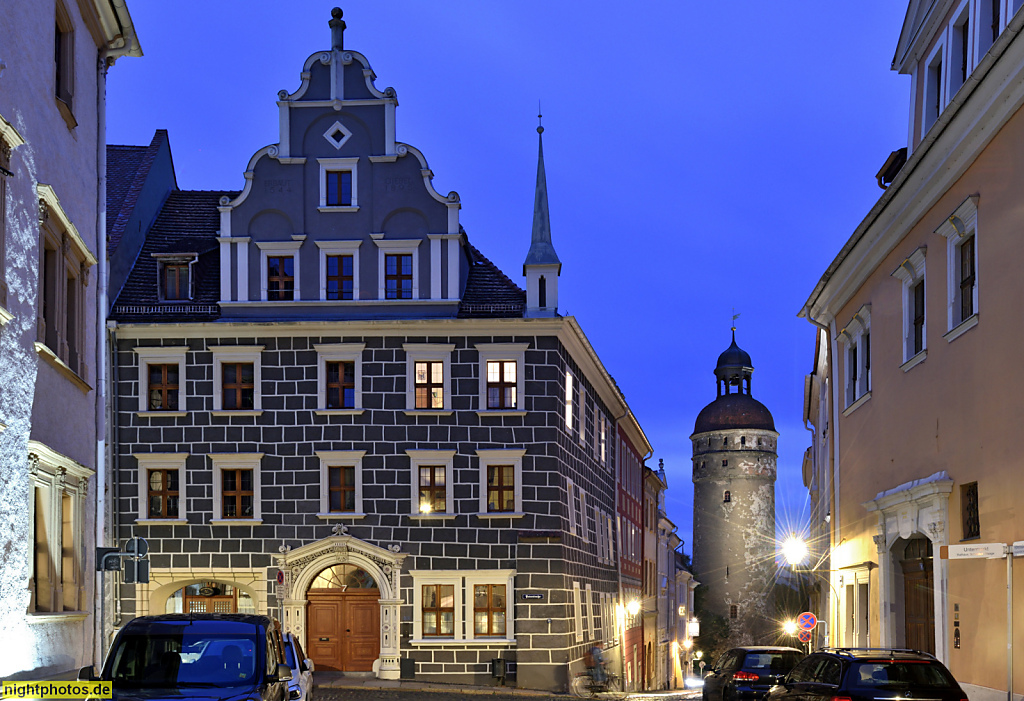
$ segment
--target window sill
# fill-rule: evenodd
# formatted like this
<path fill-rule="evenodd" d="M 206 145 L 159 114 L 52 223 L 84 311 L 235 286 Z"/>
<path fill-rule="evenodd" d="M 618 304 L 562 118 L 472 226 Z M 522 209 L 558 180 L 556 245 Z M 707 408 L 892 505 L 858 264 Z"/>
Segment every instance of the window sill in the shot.
<path fill-rule="evenodd" d="M 453 513 L 415 513 L 407 515 L 409 518 L 415 520 L 450 520 L 456 518 L 457 514 Z"/>
<path fill-rule="evenodd" d="M 320 512 L 315 515 L 322 520 L 345 519 L 360 519 L 365 518 L 367 514 L 363 512 Z"/>
<path fill-rule="evenodd" d="M 975 313 L 959 324 L 944 335 L 943 338 L 949 342 L 954 341 L 967 331 L 977 326 L 979 319 L 978 314 Z"/>
<path fill-rule="evenodd" d="M 364 409 L 361 408 L 357 409 L 320 409 L 314 410 L 314 415 L 328 416 L 337 415 L 356 416 L 364 413 Z"/>
<path fill-rule="evenodd" d="M 408 640 L 409 644 L 421 646 L 458 644 L 463 645 L 500 645 L 505 646 L 517 644 L 515 639 L 501 638 L 465 638 L 461 639 L 447 638 L 439 638 L 437 639 L 418 639 Z"/>
<path fill-rule="evenodd" d="M 153 525 L 187 525 L 188 521 L 183 518 L 170 518 L 166 519 L 148 518 L 144 519 L 140 518 L 135 520 L 135 525 L 144 525 L 148 526 Z"/>
<path fill-rule="evenodd" d="M 360 208 L 357 206 L 322 206 L 318 207 L 318 211 L 323 213 L 346 212 L 357 212 Z"/>
<path fill-rule="evenodd" d="M 871 392 L 869 391 L 862 395 L 845 409 L 842 413 L 844 417 L 848 416 L 865 403 L 871 398 Z"/>
<path fill-rule="evenodd" d="M 80 389 L 85 394 L 93 390 L 91 386 L 52 351 L 49 347 L 42 343 L 37 341 L 34 345 L 37 352 L 45 361 L 56 369 Z"/>
<path fill-rule="evenodd" d="M 454 412 L 450 410 L 405 410 L 404 414 L 408 416 L 451 416 Z"/>
<path fill-rule="evenodd" d="M 52 622 L 71 622 L 85 620 L 90 615 L 89 612 L 79 611 L 71 611 L 67 612 L 36 612 L 28 613 L 25 620 L 30 624 L 36 624 Z"/>
<path fill-rule="evenodd" d="M 262 415 L 263 411 L 261 410 L 215 410 L 211 412 L 211 416 L 252 416 L 254 417 Z"/>
<path fill-rule="evenodd" d="M 527 411 L 513 410 L 483 410 L 477 412 L 477 415 L 481 417 L 498 417 L 505 416 L 522 417 L 527 415 Z"/>
<path fill-rule="evenodd" d="M 0 306 L 0 327 L 3 326 L 14 318 L 12 313 L 11 313 L 2 306 Z"/>
<path fill-rule="evenodd" d="M 475 514 L 478 518 L 484 519 L 507 518 L 520 518 L 526 516 L 525 512 L 516 511 L 514 512 L 483 512 Z"/>
<path fill-rule="evenodd" d="M 263 523 L 262 518 L 254 518 L 252 519 L 212 519 L 208 522 L 212 525 L 258 525 Z"/>
<path fill-rule="evenodd" d="M 77 127 L 78 125 L 77 121 L 74 116 L 72 111 L 70 105 L 60 98 L 55 96 L 55 100 L 59 111 L 62 117 L 66 123 L 69 130 Z"/>
<path fill-rule="evenodd" d="M 135 414 L 140 417 L 184 417 L 188 415 L 188 413 L 183 411 L 140 411 Z"/>
<path fill-rule="evenodd" d="M 900 369 L 906 372 L 917 365 L 921 363 L 926 359 L 927 353 L 927 349 L 924 349 L 909 359 L 900 366 Z"/>

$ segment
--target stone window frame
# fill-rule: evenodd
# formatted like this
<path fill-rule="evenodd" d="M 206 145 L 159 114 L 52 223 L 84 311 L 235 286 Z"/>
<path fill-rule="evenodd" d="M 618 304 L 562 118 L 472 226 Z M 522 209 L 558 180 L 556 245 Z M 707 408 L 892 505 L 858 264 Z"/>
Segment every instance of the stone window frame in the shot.
<path fill-rule="evenodd" d="M 378 300 L 393 304 L 409 303 L 411 301 L 420 299 L 419 249 L 423 241 L 419 239 L 384 239 L 384 234 L 371 234 L 371 238 L 378 249 Z M 412 255 L 412 294 L 411 299 L 394 299 L 388 300 L 386 296 L 386 255 Z"/>
<path fill-rule="evenodd" d="M 522 461 L 527 449 L 512 449 L 476 450 L 479 462 L 479 483 L 480 487 L 479 510 L 476 516 L 483 519 L 492 518 L 519 518 L 525 516 L 523 505 L 523 474 Z M 507 465 L 512 464 L 514 471 L 514 510 L 510 512 L 487 512 L 487 468 L 492 465 Z"/>
<path fill-rule="evenodd" d="M 360 299 L 360 288 L 359 284 L 360 274 L 359 249 L 362 244 L 361 240 L 352 241 L 348 240 L 343 241 L 339 240 L 322 241 L 318 240 L 315 243 L 318 249 L 319 269 L 319 300 L 334 303 L 343 303 L 356 301 Z M 327 256 L 344 256 L 346 255 L 352 256 L 353 270 L 353 293 L 352 300 L 327 300 Z"/>
<path fill-rule="evenodd" d="M 406 354 L 406 409 L 404 413 L 411 416 L 448 416 L 452 414 L 451 381 L 451 355 L 455 348 L 455 344 L 420 344 L 404 343 L 403 348 Z M 415 365 L 417 361 L 443 362 L 443 409 L 417 409 L 415 402 Z"/>
<path fill-rule="evenodd" d="M 464 618 L 463 607 L 463 580 L 465 572 L 449 570 L 411 570 L 409 573 L 413 581 L 413 629 L 412 638 L 409 643 L 415 645 L 425 645 L 461 641 L 465 639 L 463 625 Z M 437 584 L 454 586 L 454 614 L 453 637 L 438 637 L 432 636 L 424 638 L 422 632 L 422 586 Z"/>
<path fill-rule="evenodd" d="M 840 333 L 838 339 L 843 350 L 844 381 L 843 382 L 844 416 L 847 416 L 871 398 L 871 363 L 870 352 L 871 308 L 870 304 L 864 304 L 854 315 L 850 322 Z M 855 384 L 851 386 L 851 354 L 856 350 L 856 369 Z"/>
<path fill-rule="evenodd" d="M 37 441 L 28 440 L 27 451 L 30 500 L 28 519 L 31 530 L 29 537 L 32 544 L 29 555 L 29 586 L 30 595 L 27 613 L 30 618 L 37 620 L 82 620 L 88 615 L 84 602 L 90 576 L 86 571 L 85 542 L 85 510 L 89 481 L 95 471 Z M 50 595 L 49 610 L 39 610 L 37 583 L 36 504 L 36 490 L 43 490 L 50 518 L 42 517 L 46 535 L 47 582 Z M 64 561 L 64 497 L 69 497 L 73 508 L 71 530 L 74 539 L 72 550 L 75 566 L 69 583 L 63 571 Z M 65 608 L 65 589 L 69 586 L 78 592 L 75 608 Z"/>
<path fill-rule="evenodd" d="M 410 495 L 408 515 L 410 519 L 435 520 L 451 520 L 457 516 L 454 503 L 454 457 L 457 451 L 425 450 L 405 450 L 410 462 Z M 427 465 L 434 466 L 443 465 L 445 469 L 446 488 L 445 497 L 446 507 L 444 513 L 429 512 L 425 513 L 418 511 L 419 467 Z"/>
<path fill-rule="evenodd" d="M 514 588 L 516 570 L 512 569 L 505 570 L 479 570 L 468 572 L 464 575 L 465 582 L 466 616 L 465 628 L 466 634 L 465 639 L 471 641 L 478 640 L 490 643 L 500 642 L 515 643 L 515 586 Z M 476 636 L 475 631 L 475 622 L 472 616 L 474 609 L 472 604 L 474 595 L 474 586 L 483 584 L 504 584 L 506 588 L 506 603 L 505 616 L 506 624 L 504 637 L 496 636 Z"/>
<path fill-rule="evenodd" d="M 346 158 L 316 158 L 319 165 L 319 200 L 318 211 L 324 213 L 355 212 L 359 211 L 358 198 L 358 167 L 359 157 L 348 157 Z M 352 193 L 350 205 L 327 205 L 327 175 L 328 171 L 335 172 L 350 172 L 352 177 Z"/>
<path fill-rule="evenodd" d="M 595 626 L 595 620 L 593 608 L 594 606 L 594 595 L 592 583 L 588 582 L 584 584 L 583 600 L 585 611 L 585 634 L 588 634 L 590 640 L 597 640 L 597 636 L 598 632 Z"/>
<path fill-rule="evenodd" d="M 485 344 L 475 344 L 479 359 L 479 405 L 478 415 L 485 416 L 495 415 L 516 416 L 525 416 L 525 353 L 529 348 L 529 343 L 489 343 Z M 516 365 L 516 391 L 517 401 L 514 409 L 488 409 L 488 384 L 487 363 L 495 361 L 514 361 Z"/>
<path fill-rule="evenodd" d="M 964 200 L 944 222 L 934 231 L 946 239 L 947 267 L 947 333 L 943 336 L 949 343 L 978 324 L 979 304 L 978 242 L 977 228 L 979 195 L 972 195 Z M 973 313 L 965 318 L 962 317 L 960 278 L 961 254 L 963 245 L 973 239 L 974 279 L 971 291 L 971 298 Z"/>
<path fill-rule="evenodd" d="M 138 508 L 135 523 L 139 525 L 187 525 L 188 510 L 186 504 L 186 463 L 189 453 L 145 453 L 132 455 L 137 461 Z M 178 516 L 174 518 L 150 518 L 148 514 L 148 476 L 149 470 L 178 470 L 179 500 Z"/>
<path fill-rule="evenodd" d="M 577 521 L 575 500 L 574 495 L 576 488 L 575 482 L 570 478 L 566 477 L 567 510 L 567 514 L 569 526 L 569 534 L 577 535 L 577 529 L 576 525 Z"/>
<path fill-rule="evenodd" d="M 264 453 L 214 453 L 209 455 L 213 472 L 213 493 L 212 516 L 209 524 L 216 525 L 223 524 L 228 525 L 257 524 L 262 523 L 261 494 L 261 464 Z M 222 472 L 226 469 L 240 470 L 249 469 L 253 470 L 253 518 L 222 518 Z"/>
<path fill-rule="evenodd" d="M 362 354 L 365 348 L 365 343 L 349 343 L 347 344 L 314 344 L 313 348 L 317 353 L 317 407 L 313 413 L 318 415 L 361 415 L 364 411 L 362 393 Z M 353 362 L 355 371 L 354 404 L 353 408 L 327 408 L 327 362 Z"/>
<path fill-rule="evenodd" d="M 575 389 L 576 379 L 574 373 L 570 370 L 566 368 L 565 372 L 563 393 L 564 403 L 564 415 L 562 423 L 566 432 L 571 436 L 574 430 L 576 424 L 575 411 Z"/>
<path fill-rule="evenodd" d="M 61 0 L 57 0 L 55 4 L 55 25 L 54 42 L 59 51 L 60 65 L 55 67 L 53 94 L 59 112 L 70 130 L 78 125 L 73 113 L 75 78 L 75 30 L 73 21 L 64 4 Z"/>
<path fill-rule="evenodd" d="M 261 358 L 265 345 L 256 346 L 208 346 L 207 350 L 213 354 L 212 362 L 214 391 L 212 416 L 258 416 L 262 414 L 262 381 Z M 254 408 L 250 410 L 246 409 L 228 410 L 223 409 L 223 372 L 222 367 L 225 362 L 244 363 L 254 363 Z"/>
<path fill-rule="evenodd" d="M 320 489 L 318 518 L 322 520 L 355 519 L 365 518 L 363 495 L 363 473 L 362 460 L 365 455 L 366 451 L 322 451 L 315 451 L 320 463 Z M 351 512 L 331 512 L 329 506 L 329 467 L 353 467 L 355 471 L 355 510 Z"/>
<path fill-rule="evenodd" d="M 924 72 L 923 81 L 923 96 L 921 112 L 921 141 L 932 126 L 937 122 L 947 103 L 947 96 L 945 87 L 948 82 L 948 67 L 945 58 L 945 32 L 941 32 L 933 50 L 928 54 L 922 64 Z M 930 111 L 934 108 L 936 110 L 934 114 Z"/>
<path fill-rule="evenodd" d="M 572 581 L 572 585 L 575 632 L 575 642 L 579 643 L 585 641 L 585 633 L 583 627 L 584 623 L 582 603 L 582 591 L 580 581 Z"/>
<path fill-rule="evenodd" d="M 926 246 L 921 246 L 903 261 L 891 275 L 902 282 L 902 352 L 903 362 L 900 367 L 906 372 L 927 358 L 928 305 L 927 300 L 929 286 L 926 277 Z M 925 301 L 922 337 L 922 348 L 918 353 L 913 353 L 914 287 L 920 282 L 924 282 Z"/>
<path fill-rule="evenodd" d="M 186 346 L 175 346 L 153 347 L 133 347 L 138 359 L 138 393 L 139 407 L 136 415 L 143 416 L 186 416 L 188 411 L 184 409 L 187 399 L 186 382 L 186 356 L 190 349 Z M 148 385 L 149 379 L 148 368 L 149 364 L 178 364 L 179 368 L 178 411 L 148 410 Z"/>
<path fill-rule="evenodd" d="M 295 235 L 292 241 L 259 241 L 255 242 L 260 251 L 260 300 L 266 302 L 272 301 L 286 304 L 301 300 L 300 248 L 306 237 L 302 235 Z M 268 261 L 269 257 L 289 257 L 293 258 L 294 280 L 293 300 L 269 300 L 269 284 Z M 240 271 L 240 274 L 245 274 L 245 271 Z"/>

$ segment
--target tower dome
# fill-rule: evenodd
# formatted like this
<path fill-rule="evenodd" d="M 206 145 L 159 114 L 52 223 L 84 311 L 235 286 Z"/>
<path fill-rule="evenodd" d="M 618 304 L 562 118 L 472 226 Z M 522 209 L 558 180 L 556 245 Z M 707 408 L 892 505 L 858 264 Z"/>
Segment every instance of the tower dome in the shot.
<path fill-rule="evenodd" d="M 763 404 L 751 396 L 751 378 L 754 368 L 749 354 L 737 345 L 733 328 L 731 345 L 720 355 L 714 372 L 717 379 L 717 396 L 715 400 L 703 408 L 696 418 L 694 429 L 694 434 L 711 431 L 742 428 L 760 429 L 774 431 L 775 427 L 772 414 Z"/>

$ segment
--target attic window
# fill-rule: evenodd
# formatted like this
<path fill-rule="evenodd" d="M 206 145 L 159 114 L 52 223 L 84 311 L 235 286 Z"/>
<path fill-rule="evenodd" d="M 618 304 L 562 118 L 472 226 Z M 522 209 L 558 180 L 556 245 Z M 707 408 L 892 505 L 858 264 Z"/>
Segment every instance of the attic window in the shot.
<path fill-rule="evenodd" d="M 158 261 L 158 290 L 159 300 L 163 302 L 183 301 L 192 299 L 192 285 L 193 281 L 192 266 L 196 262 L 197 253 L 185 253 L 184 254 L 164 255 L 154 254 Z"/>
<path fill-rule="evenodd" d="M 323 136 L 334 148 L 339 149 L 345 144 L 352 135 L 352 132 L 345 127 L 340 122 L 336 121 L 324 132 Z"/>

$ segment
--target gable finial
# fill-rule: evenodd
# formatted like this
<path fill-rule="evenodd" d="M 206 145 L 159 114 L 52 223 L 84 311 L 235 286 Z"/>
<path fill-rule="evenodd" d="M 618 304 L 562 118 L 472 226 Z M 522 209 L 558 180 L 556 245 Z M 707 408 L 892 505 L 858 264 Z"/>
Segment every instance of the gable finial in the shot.
<path fill-rule="evenodd" d="M 735 313 L 735 308 L 733 308 L 732 323 L 731 329 L 733 342 L 735 343 L 735 333 L 737 329 L 736 324 L 736 320 L 740 317 L 740 313 Z"/>
<path fill-rule="evenodd" d="M 541 103 L 538 99 L 538 125 L 537 130 L 538 134 L 543 134 L 544 130 L 542 123 L 542 118 Z"/>
<path fill-rule="evenodd" d="M 334 7 L 331 11 L 332 19 L 328 22 L 331 30 L 332 50 L 343 50 L 343 33 L 346 27 L 346 23 L 342 19 L 343 13 L 340 7 Z"/>

